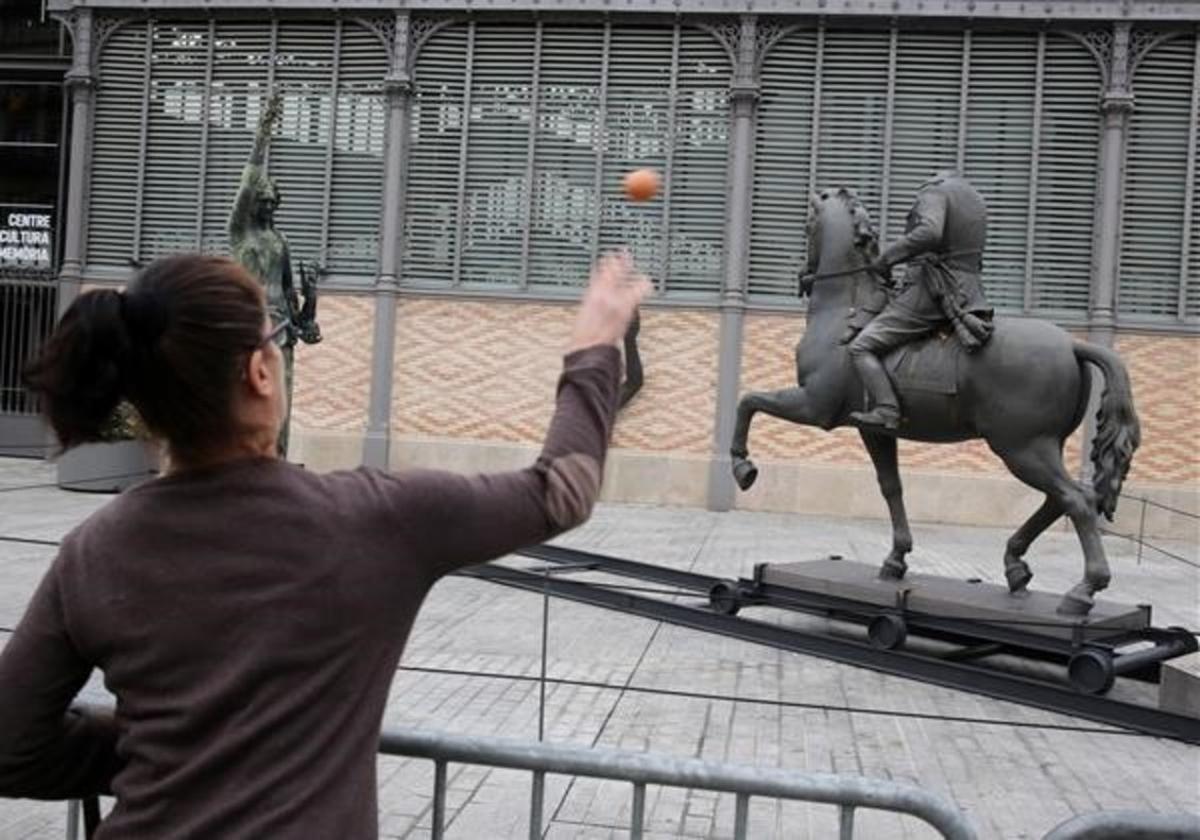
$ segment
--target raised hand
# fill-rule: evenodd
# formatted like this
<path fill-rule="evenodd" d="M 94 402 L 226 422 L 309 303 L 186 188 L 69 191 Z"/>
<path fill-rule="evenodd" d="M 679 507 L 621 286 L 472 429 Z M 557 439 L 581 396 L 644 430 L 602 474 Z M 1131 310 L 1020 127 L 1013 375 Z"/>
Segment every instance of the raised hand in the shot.
<path fill-rule="evenodd" d="M 571 352 L 600 344 L 617 344 L 621 342 L 640 302 L 652 289 L 648 279 L 637 271 L 628 253 L 621 252 L 602 257 L 592 271 L 588 287 L 581 302 L 567 352 Z"/>

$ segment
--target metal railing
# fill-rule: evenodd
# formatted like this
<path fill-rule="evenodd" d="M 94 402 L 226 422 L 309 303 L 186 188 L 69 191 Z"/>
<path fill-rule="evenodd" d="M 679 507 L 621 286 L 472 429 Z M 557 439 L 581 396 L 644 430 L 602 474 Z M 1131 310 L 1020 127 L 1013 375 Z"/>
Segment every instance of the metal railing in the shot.
<path fill-rule="evenodd" d="M 1077 816 L 1065 821 L 1045 836 L 1044 840 L 1195 840 L 1200 837 L 1200 816 L 1189 814 L 1157 814 L 1133 811 L 1109 811 Z"/>
<path fill-rule="evenodd" d="M 412 730 L 393 730 L 382 733 L 379 752 L 388 755 L 425 758 L 434 761 L 433 839 L 444 838 L 446 815 L 447 765 L 451 762 L 530 771 L 533 777 L 529 833 L 531 840 L 542 837 L 545 775 L 559 774 L 625 781 L 632 785 L 630 837 L 639 840 L 644 833 L 646 785 L 659 785 L 735 793 L 734 839 L 743 840 L 747 837 L 750 801 L 754 796 L 828 803 L 839 806 L 840 840 L 852 838 L 855 808 L 871 808 L 909 814 L 933 826 L 946 838 L 969 840 L 978 836 L 961 811 L 945 799 L 909 784 L 853 776 L 786 771 L 780 769 L 718 763 L 660 755 L 483 737 L 471 737 Z"/>
<path fill-rule="evenodd" d="M 600 748 L 560 745 L 510 739 L 456 735 L 410 729 L 394 729 L 381 733 L 379 752 L 384 755 L 428 759 L 434 763 L 431 838 L 443 840 L 447 826 L 448 764 L 453 763 L 529 771 L 532 775 L 529 838 L 539 840 L 543 835 L 545 777 L 548 773 L 623 781 L 631 784 L 630 838 L 638 840 L 644 836 L 646 786 L 655 785 L 732 793 L 736 796 L 733 839 L 746 840 L 752 796 L 831 804 L 839 808 L 839 840 L 853 838 L 856 809 L 867 808 L 907 814 L 923 821 L 951 840 L 974 840 L 979 836 L 962 811 L 946 799 L 909 784 L 847 775 L 800 772 Z M 1200 818 L 1192 814 L 1164 814 L 1134 811 L 1105 811 L 1071 817 L 1044 836 L 1042 840 L 1194 840 L 1200 836 Z M 88 835 L 99 819 L 97 799 L 68 802 L 66 840 Z M 81 821 L 90 827 L 81 832 Z"/>
<path fill-rule="evenodd" d="M 33 359 L 52 330 L 57 316 L 57 278 L 51 270 L 0 266 L 0 413 L 30 416 L 37 415 L 38 407 L 35 397 L 24 388 L 21 378 L 24 367 Z"/>

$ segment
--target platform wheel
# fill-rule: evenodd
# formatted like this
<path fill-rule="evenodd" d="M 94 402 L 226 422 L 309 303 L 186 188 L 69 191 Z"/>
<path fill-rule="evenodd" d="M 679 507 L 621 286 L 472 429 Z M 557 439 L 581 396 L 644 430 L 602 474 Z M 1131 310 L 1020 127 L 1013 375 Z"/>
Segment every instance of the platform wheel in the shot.
<path fill-rule="evenodd" d="M 709 600 L 710 606 L 714 612 L 725 615 L 736 616 L 741 606 L 738 583 L 727 581 L 720 581 L 712 586 L 709 591 Z"/>
<path fill-rule="evenodd" d="M 1078 689 L 1086 693 L 1101 695 L 1107 693 L 1113 685 L 1116 677 L 1113 662 L 1113 657 L 1110 652 L 1095 648 L 1086 648 L 1072 655 L 1068 663 L 1068 673 L 1071 683 Z"/>
<path fill-rule="evenodd" d="M 892 614 L 882 614 L 875 617 L 868 626 L 868 637 L 872 645 L 878 649 L 889 650 L 898 649 L 904 645 L 907 634 L 906 622 L 900 616 Z"/>

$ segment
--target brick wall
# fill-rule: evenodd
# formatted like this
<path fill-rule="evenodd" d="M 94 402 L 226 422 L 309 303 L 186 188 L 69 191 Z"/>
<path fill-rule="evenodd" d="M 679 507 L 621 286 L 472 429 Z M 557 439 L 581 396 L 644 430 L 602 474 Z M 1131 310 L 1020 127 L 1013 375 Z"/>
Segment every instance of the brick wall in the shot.
<path fill-rule="evenodd" d="M 406 298 L 398 304 L 392 425 L 396 434 L 533 444 L 541 442 L 549 420 L 562 352 L 568 340 L 575 308 L 564 305 Z M 644 389 L 622 415 L 614 436 L 615 447 L 664 452 L 705 453 L 710 445 L 715 407 L 717 320 L 713 313 L 676 310 L 644 311 L 640 341 L 646 373 Z"/>
<path fill-rule="evenodd" d="M 370 383 L 374 299 L 365 296 L 327 295 L 321 298 L 317 315 L 324 339 L 317 345 L 298 344 L 295 357 L 295 380 L 293 388 L 293 427 L 342 432 L 361 432 L 365 430 Z"/>
<path fill-rule="evenodd" d="M 1139 335 L 1125 335 L 1118 338 L 1116 348 L 1128 367 L 1133 387 L 1135 404 L 1141 421 L 1142 443 L 1134 459 L 1128 480 L 1151 484 L 1190 484 L 1194 489 L 1200 481 L 1200 338 Z"/>

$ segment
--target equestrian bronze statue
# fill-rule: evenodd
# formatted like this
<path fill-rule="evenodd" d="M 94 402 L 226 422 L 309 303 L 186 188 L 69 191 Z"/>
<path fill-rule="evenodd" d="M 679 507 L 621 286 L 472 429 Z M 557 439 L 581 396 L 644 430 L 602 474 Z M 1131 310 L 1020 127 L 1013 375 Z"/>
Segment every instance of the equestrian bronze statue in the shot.
<path fill-rule="evenodd" d="M 894 380 L 896 418 L 890 423 L 887 411 L 871 415 L 882 403 L 869 404 L 864 381 L 855 362 L 855 339 L 866 333 L 866 349 L 890 346 L 871 339 L 869 314 L 895 312 L 895 304 L 912 299 L 911 285 L 900 293 L 879 281 L 882 268 L 877 237 L 866 210 L 852 192 L 842 189 L 813 194 L 807 228 L 810 302 L 803 336 L 796 348 L 797 386 L 776 391 L 748 393 L 740 399 L 731 449 L 734 477 L 743 491 L 752 485 L 758 472 L 748 456 L 747 442 L 752 418 L 759 411 L 796 423 L 829 429 L 856 424 L 874 466 L 892 521 L 892 547 L 881 568 L 880 577 L 903 578 L 912 544 L 897 466 L 897 438 L 943 443 L 982 438 L 1018 479 L 1046 495 L 1043 504 L 1008 540 L 1004 556 L 1005 577 L 1012 594 L 1025 590 L 1033 575 L 1023 558 L 1031 543 L 1062 514 L 1070 518 L 1081 543 L 1085 560 L 1083 579 L 1062 597 L 1058 610 L 1065 615 L 1084 615 L 1093 607 L 1093 595 L 1106 587 L 1111 579 L 1098 525 L 1100 513 L 1111 519 L 1140 434 L 1127 372 L 1119 356 L 1106 348 L 1076 340 L 1058 326 L 1037 320 L 996 318 L 990 323 L 975 310 L 971 293 L 955 287 L 939 268 L 931 296 L 953 294 L 957 310 L 989 325 L 978 334 L 942 309 L 943 331 L 886 351 L 880 365 Z M 1091 384 L 1086 364 L 1098 366 L 1105 378 L 1091 454 L 1095 474 L 1090 488 L 1072 479 L 1063 462 L 1063 445 L 1085 416 Z M 930 242 L 924 252 L 951 271 L 978 275 L 981 256 L 957 258 L 944 241 Z M 980 346 L 967 346 L 953 337 L 962 325 Z M 910 280 L 921 283 L 921 272 L 909 267 Z M 909 256 L 889 248 L 886 260 Z"/>
<path fill-rule="evenodd" d="M 283 351 L 288 404 L 288 411 L 281 428 L 277 446 L 280 455 L 286 455 L 293 383 L 294 347 L 298 339 L 310 344 L 320 342 L 321 334 L 316 319 L 318 267 L 299 264 L 300 294 L 296 291 L 287 239 L 274 226 L 274 214 L 280 202 L 280 194 L 276 183 L 265 174 L 265 159 L 272 131 L 282 112 L 281 96 L 276 92 L 269 98 L 258 123 L 253 150 L 245 168 L 228 223 L 232 254 L 265 288 L 268 312 L 273 324 L 288 323 L 287 338 Z"/>

